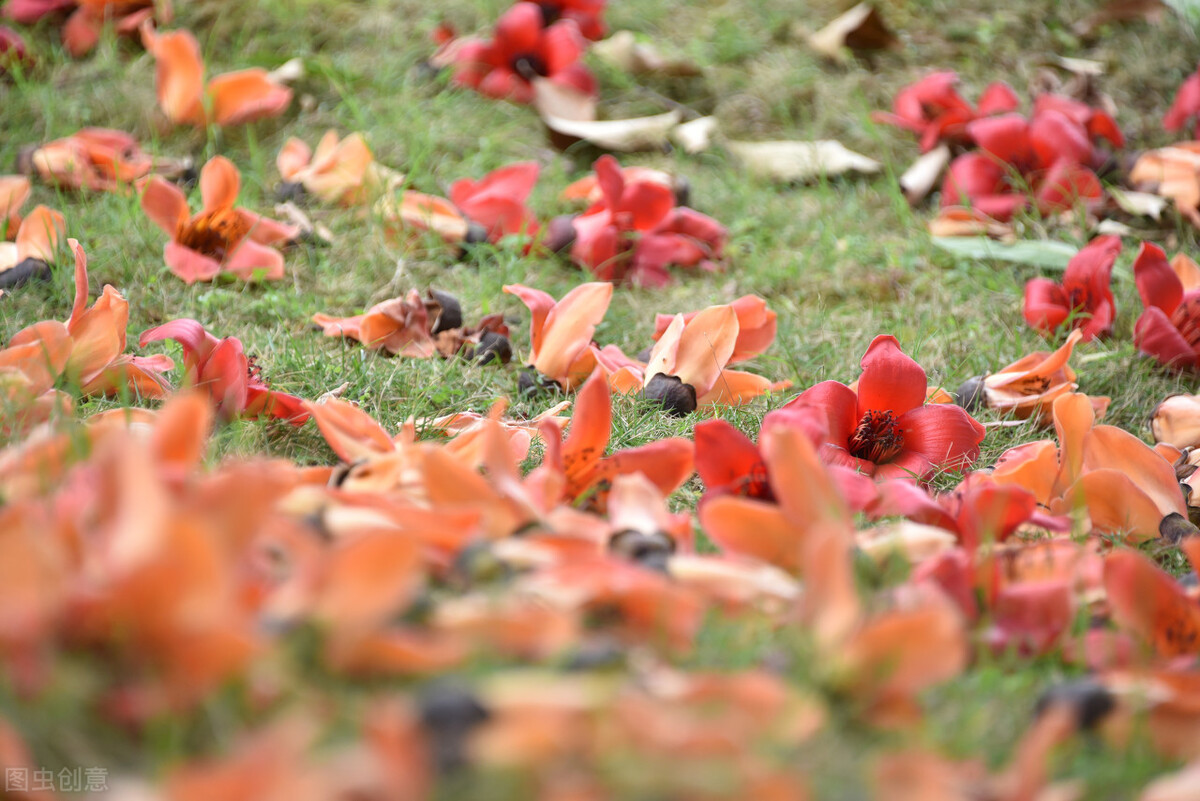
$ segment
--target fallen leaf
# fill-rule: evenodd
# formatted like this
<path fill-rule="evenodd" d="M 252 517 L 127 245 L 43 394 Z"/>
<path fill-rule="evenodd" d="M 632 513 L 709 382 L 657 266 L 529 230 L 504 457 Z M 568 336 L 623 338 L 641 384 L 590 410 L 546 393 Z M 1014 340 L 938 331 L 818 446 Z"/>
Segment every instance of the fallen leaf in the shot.
<path fill-rule="evenodd" d="M 718 119 L 714 116 L 706 116 L 678 125 L 670 134 L 671 139 L 686 153 L 694 154 L 707 150 L 711 145 L 712 139 L 718 128 Z"/>
<path fill-rule="evenodd" d="M 807 37 L 807 41 L 810 47 L 831 59 L 839 61 L 844 60 L 846 50 L 875 50 L 888 49 L 899 45 L 899 40 L 886 26 L 877 10 L 870 3 L 860 3 L 835 19 L 823 28 Z"/>
<path fill-rule="evenodd" d="M 753 174 L 762 177 L 786 182 L 810 180 L 824 176 L 834 176 L 848 172 L 873 173 L 878 172 L 883 168 L 879 162 L 850 150 L 835 140 L 818 140 L 809 142 L 795 141 L 779 141 L 749 142 L 727 141 L 724 146 Z"/>
<path fill-rule="evenodd" d="M 586 141 L 602 149 L 624 152 L 659 149 L 668 144 L 669 135 L 682 119 L 682 111 L 674 110 L 663 114 L 618 120 L 597 120 L 596 99 L 590 96 L 540 78 L 534 82 L 535 96 L 535 107 L 551 134 L 551 142 L 562 150 L 580 141 Z"/>
<path fill-rule="evenodd" d="M 1161 215 L 1167 204 L 1168 199 L 1152 193 L 1122 190 L 1115 187 L 1109 187 L 1109 193 L 1115 203 L 1124 211 L 1132 215 L 1148 217 L 1156 221 L 1160 220 Z"/>
<path fill-rule="evenodd" d="M 694 77 L 702 74 L 700 67 L 689 60 L 682 58 L 665 58 L 652 45 L 637 41 L 634 34 L 626 29 L 614 33 L 609 37 L 591 46 L 591 52 L 603 60 L 632 75 L 643 75 L 652 74 L 669 77 Z"/>
<path fill-rule="evenodd" d="M 1002 244 L 986 237 L 945 237 L 933 236 L 930 241 L 937 247 L 957 257 L 967 259 L 986 259 L 1025 264 L 1055 270 L 1064 270 L 1072 257 L 1078 252 L 1077 248 L 1066 243 L 1050 240 L 1023 240 L 1009 244 Z"/>
<path fill-rule="evenodd" d="M 899 180 L 900 186 L 910 204 L 915 205 L 921 202 L 938 182 L 950 159 L 950 151 L 947 145 L 943 144 L 921 156 L 903 173 Z"/>

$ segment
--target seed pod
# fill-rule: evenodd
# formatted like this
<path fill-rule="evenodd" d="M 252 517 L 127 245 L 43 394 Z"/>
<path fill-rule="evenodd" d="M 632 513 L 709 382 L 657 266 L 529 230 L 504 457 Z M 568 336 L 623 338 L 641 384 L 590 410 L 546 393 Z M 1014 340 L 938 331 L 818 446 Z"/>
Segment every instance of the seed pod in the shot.
<path fill-rule="evenodd" d="M 453 295 L 439 290 L 429 289 L 424 304 L 427 315 L 430 319 L 430 333 L 434 335 L 446 331 L 463 327 L 463 320 L 460 302 Z"/>
<path fill-rule="evenodd" d="M 955 403 L 969 413 L 976 412 L 986 404 L 985 376 L 975 376 L 962 383 L 954 393 Z"/>
<path fill-rule="evenodd" d="M 632 529 L 615 532 L 609 539 L 608 548 L 613 553 L 650 569 L 666 571 L 668 558 L 676 549 L 675 539 L 665 532 L 657 531 L 649 533 Z"/>
<path fill-rule="evenodd" d="M 307 195 L 307 191 L 301 182 L 282 181 L 276 188 L 276 196 L 279 202 L 300 202 Z"/>
<path fill-rule="evenodd" d="M 484 226 L 474 221 L 468 221 L 467 231 L 462 245 L 466 247 L 477 244 L 486 243 L 488 240 L 488 229 Z"/>
<path fill-rule="evenodd" d="M 697 397 L 695 388 L 689 384 L 684 383 L 679 377 L 660 373 L 651 378 L 644 390 L 644 396 L 648 399 L 658 401 L 671 416 L 682 417 L 694 411 L 697 407 Z"/>
<path fill-rule="evenodd" d="M 478 365 L 485 365 L 497 360 L 502 364 L 506 364 L 512 360 L 512 351 L 511 344 L 508 338 L 500 334 L 490 331 L 486 331 L 481 335 L 479 345 L 474 349 L 473 358 Z"/>
<path fill-rule="evenodd" d="M 0 271 L 0 289 L 10 289 L 15 288 L 34 280 L 49 281 L 52 276 L 49 265 L 45 261 L 30 256 L 9 269 Z"/>
<path fill-rule="evenodd" d="M 1035 715 L 1039 716 L 1054 706 L 1065 704 L 1074 711 L 1077 725 L 1080 730 L 1092 730 L 1116 707 L 1116 699 L 1108 688 L 1092 679 L 1083 679 L 1052 687 L 1041 696 L 1036 704 Z"/>
<path fill-rule="evenodd" d="M 1180 514 L 1173 512 L 1164 517 L 1159 526 L 1160 536 L 1173 544 L 1177 544 L 1184 538 L 1200 534 L 1200 529 Z"/>
<path fill-rule="evenodd" d="M 417 705 L 422 725 L 428 734 L 434 762 L 439 772 L 445 774 L 461 768 L 466 764 L 465 744 L 470 731 L 488 719 L 491 715 L 481 701 L 466 687 L 450 681 L 442 680 L 428 686 L 417 696 Z"/>
<path fill-rule="evenodd" d="M 573 222 L 576 215 L 561 215 L 552 219 L 547 226 L 547 233 L 542 243 L 551 251 L 557 253 L 568 250 L 574 243 L 576 236 Z"/>

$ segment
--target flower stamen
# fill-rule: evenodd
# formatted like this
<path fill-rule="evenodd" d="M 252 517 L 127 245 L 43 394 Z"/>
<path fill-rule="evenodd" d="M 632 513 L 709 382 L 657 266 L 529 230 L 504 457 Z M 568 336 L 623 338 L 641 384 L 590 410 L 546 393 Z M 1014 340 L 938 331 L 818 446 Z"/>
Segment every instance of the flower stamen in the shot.
<path fill-rule="evenodd" d="M 848 442 L 849 452 L 854 457 L 879 464 L 885 463 L 903 451 L 904 438 L 896 416 L 891 410 L 869 410 L 863 416 Z"/>

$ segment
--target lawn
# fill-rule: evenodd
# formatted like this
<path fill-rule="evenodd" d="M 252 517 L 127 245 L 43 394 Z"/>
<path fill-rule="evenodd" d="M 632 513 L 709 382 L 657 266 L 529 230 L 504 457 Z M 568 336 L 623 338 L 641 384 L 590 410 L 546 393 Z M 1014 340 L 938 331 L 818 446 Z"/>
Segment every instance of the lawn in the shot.
<path fill-rule="evenodd" d="M 676 107 L 717 118 L 724 137 L 749 140 L 833 139 L 884 164 L 881 173 L 786 184 L 751 176 L 718 144 L 694 156 L 678 149 L 617 155 L 623 165 L 651 166 L 687 178 L 691 205 L 729 228 L 720 272 L 676 271 L 665 289 L 619 286 L 594 340 L 633 355 L 652 345 L 656 314 L 696 310 L 759 294 L 779 316 L 775 343 L 744 368 L 792 387 L 737 408 L 717 407 L 674 418 L 640 396 L 614 395 L 611 452 L 681 435 L 715 414 L 754 437 L 765 415 L 821 380 L 854 381 L 867 346 L 880 334 L 893 334 L 935 384 L 950 390 L 1048 345 L 1021 317 L 1024 282 L 1055 270 L 951 254 L 933 244 L 925 226 L 938 213 L 937 197 L 911 208 L 895 180 L 920 153 L 912 135 L 871 120 L 904 87 L 933 70 L 956 70 L 968 99 L 994 80 L 1008 81 L 1024 102 L 1051 77 L 1069 79 L 1054 59 L 1090 59 L 1104 66 L 1094 86 L 1112 100 L 1127 141 L 1108 180 L 1116 181 L 1138 152 L 1177 141 L 1159 122 L 1180 83 L 1195 69 L 1196 31 L 1178 15 L 1106 25 L 1085 40 L 1072 27 L 1097 7 L 1093 2 L 899 0 L 877 6 L 900 41 L 896 48 L 831 62 L 806 47 L 803 31 L 818 29 L 844 9 L 834 2 L 614 2 L 606 9 L 607 24 L 702 66 L 701 77 L 634 77 L 588 53 L 607 116 L 654 114 Z M 143 212 L 136 193 L 67 192 L 36 182 L 31 200 L 64 212 L 67 230 L 87 251 L 92 296 L 111 283 L 130 301 L 129 352 L 181 354 L 175 345 L 136 346 L 140 332 L 176 318 L 195 318 L 217 336 L 239 337 L 272 388 L 311 400 L 335 389 L 394 435 L 406 420 L 486 410 L 505 397 L 511 418 L 530 418 L 569 395 L 554 389 L 522 393 L 518 380 L 530 348 L 529 311 L 502 286 L 525 283 L 558 297 L 590 278 L 563 255 L 524 251 L 507 243 L 452 247 L 430 233 L 391 238 L 371 208 L 339 209 L 308 196 L 300 205 L 333 239 L 306 238 L 285 251 L 286 277 L 270 284 L 221 279 L 185 286 L 163 263 L 164 234 Z M 191 158 L 197 167 L 220 154 L 241 172 L 240 206 L 270 215 L 280 181 L 274 158 L 289 136 L 314 144 L 327 129 L 362 132 L 377 161 L 405 173 L 407 188 L 445 196 L 451 183 L 519 161 L 536 161 L 542 170 L 530 206 L 542 221 L 572 210 L 558 195 L 604 152 L 581 144 L 557 150 L 531 107 L 487 99 L 427 66 L 438 24 L 484 34 L 509 3 L 303 0 L 178 0 L 171 26 L 195 32 L 210 74 L 301 59 L 294 101 L 282 116 L 241 126 L 172 126 L 155 102 L 155 61 L 137 42 L 104 34 L 92 55 L 74 60 L 58 44 L 59 17 L 21 29 L 37 60 L 0 81 L 0 171 L 12 172 L 23 148 L 97 126 L 129 131 L 152 153 Z M 653 659 L 681 670 L 729 672 L 766 665 L 796 691 L 822 700 L 824 724 L 803 742 L 756 743 L 755 759 L 802 776 L 816 798 L 868 798 L 872 760 L 900 749 L 925 749 L 955 760 L 979 759 L 992 771 L 1008 764 L 1043 692 L 1085 673 L 1053 653 L 1030 658 L 973 645 L 970 668 L 920 694 L 920 722 L 897 729 L 872 726 L 854 695 L 831 691 L 808 632 L 794 620 L 709 611 L 692 649 L 664 653 L 651 642 L 625 648 L 618 667 L 593 671 L 609 682 Z M 275 643 L 255 672 L 208 694 L 193 707 L 132 726 L 112 724 L 96 699 L 122 663 L 105 652 L 58 643 L 39 692 L 23 692 L 11 677 L 0 683 L 0 714 L 30 746 L 34 766 L 105 765 L 112 785 L 129 776 L 155 784 L 185 760 L 229 754 L 237 737 L 303 709 L 323 723 L 315 753 L 348 743 L 383 699 L 428 698 L 438 671 L 359 680 L 321 665 L 316 633 L 304 626 Z M 1169 394 L 1196 391 L 1195 375 L 1169 373 L 1134 347 L 1133 328 L 1141 308 L 1131 266 L 1141 238 L 1200 258 L 1196 230 L 1169 209 L 1159 221 L 1136 218 L 1112 273 L 1117 317 L 1111 337 L 1076 349 L 1079 392 L 1112 398 L 1105 421 L 1150 442 L 1150 413 Z M 467 359 L 389 357 L 314 329 L 312 315 L 350 316 L 414 288 L 452 293 L 469 321 L 502 312 L 512 331 L 513 363 L 478 365 Z M 1154 777 L 1182 766 L 1136 733 L 1121 748 L 1086 732 L 1054 751 L 1051 776 L 1083 781 L 1085 798 L 1131 798 Z M 593 758 L 600 780 L 577 798 L 720 798 L 720 779 L 665 777 L 674 763 L 628 744 Z M 307 467 L 339 462 L 315 425 L 243 419 L 216 428 L 205 464 L 269 455 Z M 565 788 L 528 768 L 474 766 L 444 774 L 433 792 L 447 798 L 568 798 Z M 0 298 L 0 343 L 38 320 L 64 320 L 71 314 L 74 280 L 67 258 L 60 258 L 49 282 L 27 284 Z M 1083 211 L 1051 219 L 1021 212 L 1014 223 L 1017 238 L 1085 245 L 1095 228 Z M 1012 445 L 1054 436 L 1030 425 L 990 426 L 1008 418 L 986 409 L 973 413 L 988 428 L 977 467 L 987 467 Z M 451 671 L 476 689 L 520 667 L 521 660 L 486 654 Z M 904 581 L 908 567 L 858 567 L 864 598 Z M 668 499 L 671 511 L 691 513 L 705 489 L 695 475 Z M 77 418 L 126 405 L 160 406 L 129 397 L 78 400 Z M 1152 549 L 1171 573 L 1187 572 L 1178 549 Z M 560 680 L 574 649 L 541 661 Z M 267 704 L 252 700 L 259 680 L 281 684 Z M 427 592 L 430 604 L 457 591 L 438 578 Z M 29 431 L 6 424 L 3 444 L 17 447 Z M 934 477 L 938 490 L 956 486 L 957 472 Z M 1078 607 L 1074 628 L 1087 627 L 1087 608 Z M 441 440 L 422 422 L 419 436 Z M 565 758 L 560 771 L 583 771 Z M 198 209 L 199 188 L 185 187 Z M 700 551 L 716 550 L 700 533 Z"/>

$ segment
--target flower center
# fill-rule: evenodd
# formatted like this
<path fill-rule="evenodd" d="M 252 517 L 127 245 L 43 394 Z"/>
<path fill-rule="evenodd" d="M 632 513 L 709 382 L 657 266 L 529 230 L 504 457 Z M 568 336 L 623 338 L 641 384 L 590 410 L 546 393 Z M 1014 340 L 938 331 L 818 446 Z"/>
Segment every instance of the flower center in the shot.
<path fill-rule="evenodd" d="M 232 209 L 222 209 L 214 211 L 202 213 L 184 225 L 176 238 L 181 245 L 222 262 L 229 252 L 235 248 L 249 232 L 249 227 L 240 215 Z"/>
<path fill-rule="evenodd" d="M 546 77 L 549 73 L 547 65 L 540 56 L 534 53 L 523 53 L 514 57 L 511 62 L 511 67 L 514 72 L 528 80 L 536 76 Z"/>
<path fill-rule="evenodd" d="M 903 448 L 903 436 L 896 415 L 888 410 L 881 411 L 871 410 L 864 414 L 848 442 L 850 454 L 854 457 L 880 464 L 888 461 L 900 453 Z"/>
<path fill-rule="evenodd" d="M 557 4 L 552 2 L 539 2 L 538 5 L 542 15 L 543 27 L 548 27 L 558 20 L 561 15 L 561 10 Z"/>
<path fill-rule="evenodd" d="M 1171 317 L 1171 321 L 1191 347 L 1196 350 L 1200 350 L 1200 293 L 1186 295 Z"/>

